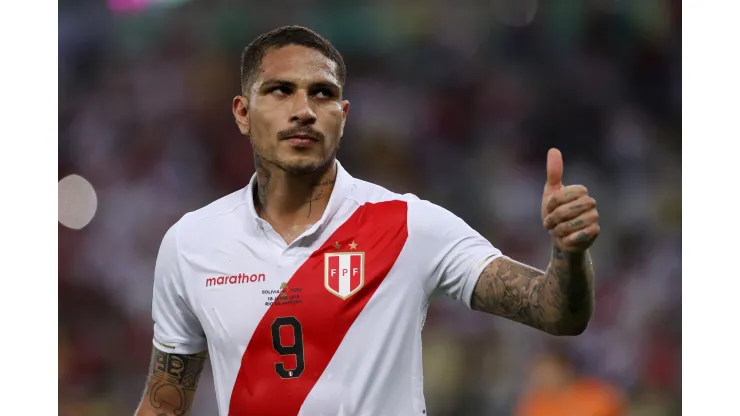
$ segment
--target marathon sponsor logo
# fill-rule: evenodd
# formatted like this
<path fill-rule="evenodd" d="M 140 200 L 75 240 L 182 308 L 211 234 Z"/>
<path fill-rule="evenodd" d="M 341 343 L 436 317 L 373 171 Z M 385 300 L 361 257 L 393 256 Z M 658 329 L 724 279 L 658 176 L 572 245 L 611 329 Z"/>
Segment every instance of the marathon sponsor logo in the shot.
<path fill-rule="evenodd" d="M 241 273 L 237 275 L 213 277 L 206 280 L 206 287 L 225 285 L 241 284 L 250 283 L 260 282 L 264 282 L 266 278 L 264 274 L 249 274 Z"/>

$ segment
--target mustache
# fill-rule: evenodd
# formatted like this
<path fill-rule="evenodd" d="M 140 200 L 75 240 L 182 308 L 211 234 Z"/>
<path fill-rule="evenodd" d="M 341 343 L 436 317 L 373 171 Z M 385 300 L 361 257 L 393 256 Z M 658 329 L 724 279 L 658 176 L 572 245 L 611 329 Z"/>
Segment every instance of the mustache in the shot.
<path fill-rule="evenodd" d="M 299 126 L 301 127 L 296 127 L 286 130 L 279 132 L 277 136 L 279 140 L 284 140 L 292 137 L 299 136 L 306 136 L 312 139 L 319 141 L 324 139 L 323 133 L 317 131 L 307 126 Z"/>

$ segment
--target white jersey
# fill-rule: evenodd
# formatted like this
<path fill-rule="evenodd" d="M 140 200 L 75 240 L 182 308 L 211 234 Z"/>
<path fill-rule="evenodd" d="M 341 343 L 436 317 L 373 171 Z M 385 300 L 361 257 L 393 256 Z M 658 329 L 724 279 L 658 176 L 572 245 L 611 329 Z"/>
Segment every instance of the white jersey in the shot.
<path fill-rule="evenodd" d="M 208 350 L 213 369 L 220 415 L 333 416 L 426 415 L 423 391 L 421 332 L 430 298 L 440 292 L 469 307 L 473 289 L 483 268 L 502 253 L 459 218 L 443 208 L 409 195 L 396 194 L 373 184 L 353 178 L 337 163 L 337 181 L 322 219 L 289 245 L 266 222 L 257 216 L 253 202 L 254 176 L 247 187 L 184 216 L 165 234 L 156 263 L 153 300 L 154 346 L 167 353 L 190 354 Z"/>

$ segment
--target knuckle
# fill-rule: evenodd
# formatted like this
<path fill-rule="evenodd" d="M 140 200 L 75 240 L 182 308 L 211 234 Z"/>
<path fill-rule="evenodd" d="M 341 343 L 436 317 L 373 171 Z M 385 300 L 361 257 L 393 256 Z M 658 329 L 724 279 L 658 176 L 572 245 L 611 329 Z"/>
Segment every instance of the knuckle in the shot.
<path fill-rule="evenodd" d="M 563 189 L 566 190 L 574 194 L 581 196 L 587 193 L 587 189 L 582 185 L 570 185 Z"/>

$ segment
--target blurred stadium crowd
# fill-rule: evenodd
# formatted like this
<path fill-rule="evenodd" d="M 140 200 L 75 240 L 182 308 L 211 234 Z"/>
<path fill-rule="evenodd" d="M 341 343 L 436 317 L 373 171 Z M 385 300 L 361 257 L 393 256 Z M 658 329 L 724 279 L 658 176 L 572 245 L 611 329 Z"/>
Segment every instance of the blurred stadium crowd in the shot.
<path fill-rule="evenodd" d="M 150 314 L 153 266 L 162 235 L 181 215 L 246 185 L 254 169 L 249 141 L 239 135 L 230 112 L 230 99 L 239 92 L 239 56 L 242 48 L 260 32 L 285 24 L 304 24 L 330 38 L 345 56 L 349 72 L 345 96 L 353 103 L 339 158 L 352 175 L 433 201 L 458 214 L 510 257 L 544 268 L 549 260 L 549 241 L 538 217 L 547 148 L 557 146 L 564 152 L 566 182 L 585 184 L 600 203 L 602 234 L 593 251 L 598 278 L 597 311 L 586 333 L 575 339 L 556 339 L 522 326 L 466 310 L 444 298 L 433 303 L 423 334 L 426 393 L 430 415 L 581 415 L 574 409 L 601 409 L 599 415 L 680 415 L 681 299 L 681 5 L 679 0 L 562 0 L 554 1 L 458 0 L 371 0 L 357 4 L 333 0 L 172 2 L 135 13 L 114 12 L 101 1 L 71 0 L 59 3 L 59 179 L 74 172 L 88 179 L 96 189 L 100 206 L 88 227 L 78 231 L 59 226 L 59 395 L 61 415 L 131 415 L 142 391 L 149 360 L 152 326 Z M 192 414 L 215 415 L 215 402 L 208 368 Z M 572 377 L 561 364 L 552 357 L 567 357 Z M 572 388 L 551 388 L 566 383 Z"/>

